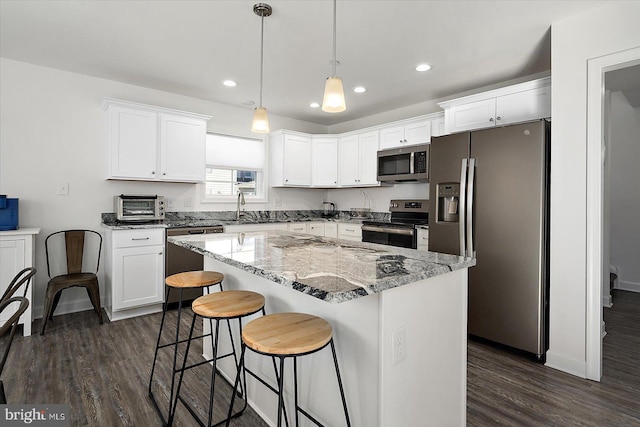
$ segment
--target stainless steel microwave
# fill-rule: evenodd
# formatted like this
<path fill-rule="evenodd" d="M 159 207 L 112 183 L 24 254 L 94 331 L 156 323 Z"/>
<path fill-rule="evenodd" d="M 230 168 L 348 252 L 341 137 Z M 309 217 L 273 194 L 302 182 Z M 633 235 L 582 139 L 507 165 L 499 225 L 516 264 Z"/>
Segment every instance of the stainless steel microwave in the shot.
<path fill-rule="evenodd" d="M 114 196 L 114 209 L 117 221 L 129 222 L 127 221 L 136 222 L 162 220 L 165 218 L 165 199 L 163 196 L 151 195 L 122 195 Z"/>
<path fill-rule="evenodd" d="M 383 182 L 405 182 L 410 181 L 427 182 L 429 178 L 428 172 L 429 158 L 429 143 L 421 145 L 409 146 L 378 151 L 377 156 L 377 180 Z"/>

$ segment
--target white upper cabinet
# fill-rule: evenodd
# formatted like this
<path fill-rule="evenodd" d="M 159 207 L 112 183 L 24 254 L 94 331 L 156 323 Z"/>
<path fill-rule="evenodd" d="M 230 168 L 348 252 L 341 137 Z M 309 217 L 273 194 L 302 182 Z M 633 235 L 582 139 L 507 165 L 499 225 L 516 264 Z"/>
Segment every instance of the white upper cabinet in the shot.
<path fill-rule="evenodd" d="M 380 150 L 400 147 L 410 145 L 415 145 L 429 143 L 431 138 L 431 122 L 426 119 L 422 119 L 415 121 L 405 123 L 407 124 L 380 129 Z"/>
<path fill-rule="evenodd" d="M 311 186 L 312 180 L 312 152 L 311 137 L 307 135 L 283 131 L 279 131 L 272 134 L 270 137 L 271 186 L 275 187 L 284 186 Z"/>
<path fill-rule="evenodd" d="M 108 146 L 108 164 L 107 179 L 186 182 L 204 182 L 206 123 L 211 117 L 197 114 L 106 98 L 102 104 L 108 114 L 107 138 Z"/>
<path fill-rule="evenodd" d="M 377 178 L 377 154 L 379 143 L 379 135 L 377 131 L 350 135 L 340 138 L 339 147 L 339 182 L 341 186 L 366 186 L 381 185 Z"/>
<path fill-rule="evenodd" d="M 544 78 L 482 93 L 444 102 L 437 104 L 445 110 L 445 127 L 446 133 L 450 133 L 491 127 L 551 117 L 551 83 L 550 78 Z"/>
<path fill-rule="evenodd" d="M 317 187 L 336 187 L 338 184 L 338 137 L 312 136 L 312 186 Z"/>
<path fill-rule="evenodd" d="M 160 114 L 160 150 L 161 160 L 160 165 L 161 179 L 175 181 L 190 181 L 201 182 L 205 180 L 206 153 L 206 123 L 202 120 L 167 114 Z"/>

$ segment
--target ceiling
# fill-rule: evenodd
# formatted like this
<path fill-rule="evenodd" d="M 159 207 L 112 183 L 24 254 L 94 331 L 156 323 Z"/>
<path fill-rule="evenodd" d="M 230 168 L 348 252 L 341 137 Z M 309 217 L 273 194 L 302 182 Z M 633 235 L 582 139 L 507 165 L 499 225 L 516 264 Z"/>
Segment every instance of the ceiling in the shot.
<path fill-rule="evenodd" d="M 552 23 L 603 5 L 608 1 L 363 1 L 337 0 L 337 75 L 343 78 L 347 100 L 347 111 L 340 113 L 328 113 L 308 107 L 312 101 L 321 103 L 325 80 L 331 72 L 332 46 L 332 2 L 328 0 L 268 1 L 274 13 L 265 19 L 264 86 L 263 104 L 271 113 L 328 126 L 550 70 L 550 27 Z M 153 1 L 149 0 L 127 1 L 21 1 L 0 0 L 0 56 L 12 59 L 252 109 L 259 99 L 260 18 L 251 11 L 256 1 Z M 420 74 L 414 66 L 427 62 L 433 68 Z M 221 84 L 226 78 L 238 81 L 238 87 L 228 88 Z M 351 92 L 356 85 L 366 86 L 367 92 L 360 94 Z"/>

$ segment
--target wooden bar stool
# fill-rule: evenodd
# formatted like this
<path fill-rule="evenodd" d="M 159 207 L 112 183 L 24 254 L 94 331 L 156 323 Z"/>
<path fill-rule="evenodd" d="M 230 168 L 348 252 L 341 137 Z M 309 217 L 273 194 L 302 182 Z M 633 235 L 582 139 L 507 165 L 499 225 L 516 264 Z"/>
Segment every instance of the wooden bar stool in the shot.
<path fill-rule="evenodd" d="M 238 362 L 231 332 L 229 327 L 232 350 L 230 354 L 218 355 L 219 322 L 225 319 L 229 325 L 229 320 L 238 319 L 240 333 L 242 333 L 242 318 L 261 312 L 264 317 L 265 297 L 258 293 L 249 291 L 231 290 L 205 295 L 194 300 L 192 304 L 193 317 L 183 363 L 177 387 L 175 399 L 169 422 L 171 426 L 179 400 L 201 426 L 212 426 L 214 396 L 217 367 L 217 360 L 230 356 L 234 357 L 235 365 L 240 376 L 240 366 Z M 195 324 L 197 316 L 209 320 L 210 324 L 215 320 L 215 330 L 211 324 L 212 348 L 212 359 L 203 363 L 212 363 L 209 406 L 207 424 L 203 423 L 194 410 L 182 397 L 180 393 L 187 361 Z M 233 418 L 240 416 L 246 408 L 247 400 L 244 391 L 246 387 L 246 374 L 243 386 L 237 382 L 232 392 L 231 404 L 228 418 L 214 424 L 213 425 L 220 425 Z M 245 396 L 244 404 L 241 410 L 233 415 L 233 403 L 236 393 Z"/>
<path fill-rule="evenodd" d="M 163 425 L 166 425 L 171 416 L 171 411 L 175 381 L 178 348 L 178 344 L 188 341 L 179 339 L 181 315 L 183 300 L 183 290 L 189 288 L 206 288 L 209 293 L 212 286 L 219 285 L 222 292 L 223 288 L 222 282 L 225 276 L 221 273 L 212 271 L 190 271 L 175 274 L 167 277 L 165 280 L 165 302 L 163 305 L 163 312 L 149 381 L 148 392 L 156 410 L 162 420 Z M 174 354 L 171 375 L 171 385 L 168 405 L 169 411 L 166 420 L 152 391 L 152 385 L 159 349 L 173 346 Z M 166 316 L 169 296 L 172 291 L 179 291 L 179 295 L 175 339 L 162 345 L 160 343 Z"/>
<path fill-rule="evenodd" d="M 282 426 L 282 416 L 284 409 L 283 388 L 284 366 L 284 360 L 289 357 L 293 358 L 295 413 L 295 425 L 299 425 L 299 413 L 303 414 L 317 425 L 322 426 L 320 422 L 299 406 L 298 397 L 297 358 L 306 355 L 317 352 L 330 345 L 347 425 L 351 426 L 336 355 L 331 326 L 326 320 L 316 316 L 300 313 L 280 313 L 263 316 L 248 323 L 242 332 L 242 347 L 240 359 L 240 365 L 234 386 L 238 386 L 240 367 L 278 395 L 278 426 Z M 280 358 L 279 376 L 275 376 L 278 382 L 277 390 L 244 366 L 245 360 L 245 354 L 247 347 L 258 354 Z M 288 426 L 287 413 L 284 412 L 285 422 Z M 234 403 L 232 398 L 230 409 Z M 227 421 L 228 427 L 230 417 Z"/>

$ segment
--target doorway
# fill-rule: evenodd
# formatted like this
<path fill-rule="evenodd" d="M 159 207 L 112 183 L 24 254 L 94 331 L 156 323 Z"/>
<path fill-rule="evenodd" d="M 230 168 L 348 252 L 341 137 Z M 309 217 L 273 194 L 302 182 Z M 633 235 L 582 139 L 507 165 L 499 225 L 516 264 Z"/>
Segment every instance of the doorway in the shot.
<path fill-rule="evenodd" d="M 640 66 L 640 47 L 593 59 L 588 61 L 588 118 L 587 141 L 587 316 L 586 351 L 587 378 L 600 381 L 602 374 L 602 341 L 604 334 L 603 307 L 604 286 L 609 286 L 609 262 L 610 252 L 607 244 L 609 231 L 604 228 L 609 213 L 605 204 L 605 197 L 607 185 L 605 169 L 603 160 L 609 156 L 606 150 L 606 141 L 608 137 L 605 114 L 608 100 L 605 89 L 607 73 L 632 67 Z"/>

